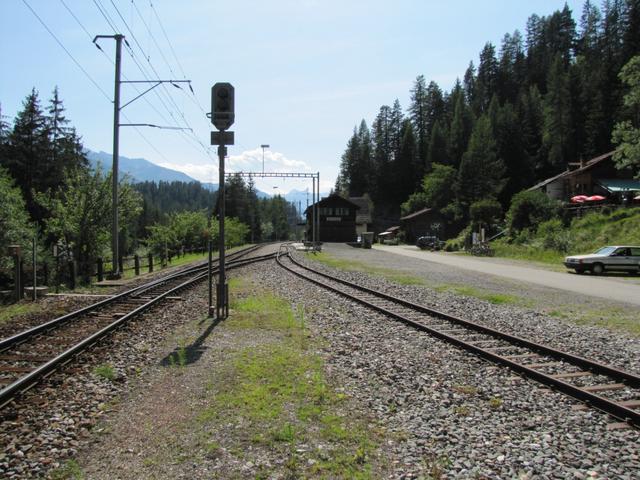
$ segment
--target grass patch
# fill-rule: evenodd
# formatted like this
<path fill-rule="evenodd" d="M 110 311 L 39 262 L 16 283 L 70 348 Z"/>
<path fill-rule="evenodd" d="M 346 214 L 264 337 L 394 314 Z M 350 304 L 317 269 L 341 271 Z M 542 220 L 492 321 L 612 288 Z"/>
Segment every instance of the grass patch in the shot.
<path fill-rule="evenodd" d="M 199 412 L 197 419 L 205 431 L 215 431 L 215 425 L 221 426 L 242 423 L 243 427 L 230 438 L 203 438 L 203 445 L 214 443 L 217 451 L 223 447 L 229 452 L 238 447 L 238 456 L 246 452 L 246 444 L 278 451 L 287 458 L 284 466 L 286 478 L 371 478 L 371 467 L 369 460 L 378 442 L 377 436 L 362 419 L 342 416 L 339 408 L 346 396 L 335 391 L 325 380 L 322 359 L 308 344 L 309 335 L 305 328 L 303 311 L 293 311 L 287 301 L 268 293 L 232 299 L 233 314 L 225 324 L 225 328 L 268 331 L 272 340 L 238 350 L 230 356 L 222 373 L 225 381 L 212 383 L 209 393 L 210 399 L 208 406 Z M 270 478 L 272 467 L 260 466 L 260 478 Z M 308 448 L 316 444 L 323 444 L 323 449 Z"/>
<path fill-rule="evenodd" d="M 0 324 L 7 322 L 15 317 L 28 315 L 28 314 L 41 312 L 42 308 L 40 304 L 31 302 L 20 302 L 13 304 L 0 307 Z"/>
<path fill-rule="evenodd" d="M 112 381 L 115 379 L 116 375 L 115 369 L 111 365 L 107 364 L 102 364 L 94 368 L 93 373 L 97 376 L 107 380 Z"/>
<path fill-rule="evenodd" d="M 580 325 L 589 325 L 607 328 L 611 330 L 622 331 L 636 337 L 640 337 L 640 320 L 637 310 L 632 308 L 626 309 L 618 307 L 611 307 L 594 309 L 581 306 L 572 306 L 560 307 L 548 312 L 549 316 L 559 318 Z"/>
<path fill-rule="evenodd" d="M 398 270 L 376 267 L 358 261 L 339 259 L 325 252 L 318 252 L 314 253 L 307 253 L 306 255 L 309 260 L 317 261 L 331 267 L 343 270 L 361 272 L 381 276 L 396 283 L 404 285 L 426 285 L 425 281 L 419 277 L 404 273 Z"/>
<path fill-rule="evenodd" d="M 472 287 L 464 285 L 448 284 L 434 286 L 434 289 L 439 292 L 444 292 L 476 298 L 487 301 L 493 304 L 500 305 L 515 305 L 526 306 L 530 304 L 522 298 L 512 295 L 485 291 Z"/>
<path fill-rule="evenodd" d="M 81 480 L 85 478 L 83 473 L 79 465 L 75 460 L 71 459 L 66 462 L 60 467 L 49 472 L 49 477 L 53 480 Z"/>
<path fill-rule="evenodd" d="M 549 265 L 553 265 L 560 270 L 564 268 L 561 263 L 566 255 L 586 254 L 594 252 L 599 248 L 608 245 L 640 245 L 640 208 L 625 208 L 606 213 L 591 213 L 579 218 L 574 218 L 566 229 L 560 222 L 553 226 L 548 222 L 545 228 L 538 228 L 537 232 L 522 234 L 511 244 L 506 238 L 490 243 L 497 256 L 539 262 Z"/>

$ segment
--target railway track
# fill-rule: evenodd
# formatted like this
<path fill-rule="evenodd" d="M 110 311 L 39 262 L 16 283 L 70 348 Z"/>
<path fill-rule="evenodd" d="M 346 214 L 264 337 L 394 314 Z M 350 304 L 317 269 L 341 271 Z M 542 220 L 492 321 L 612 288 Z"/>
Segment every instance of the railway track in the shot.
<path fill-rule="evenodd" d="M 279 265 L 297 276 L 350 299 L 415 328 L 504 366 L 573 397 L 592 407 L 607 413 L 627 424 L 640 428 L 640 376 L 611 366 L 600 363 L 458 317 L 344 280 L 333 277 L 297 262 L 289 253 L 281 254 L 276 258 Z"/>
<path fill-rule="evenodd" d="M 18 395 L 32 387 L 41 379 L 49 375 L 61 366 L 66 364 L 81 352 L 98 342 L 105 336 L 128 321 L 191 286 L 207 278 L 208 265 L 204 263 L 144 284 L 109 298 L 41 324 L 0 341 L 0 409 L 11 403 Z M 244 258 L 258 250 L 258 245 L 227 255 L 229 269 L 272 258 L 274 254 L 263 255 Z"/>

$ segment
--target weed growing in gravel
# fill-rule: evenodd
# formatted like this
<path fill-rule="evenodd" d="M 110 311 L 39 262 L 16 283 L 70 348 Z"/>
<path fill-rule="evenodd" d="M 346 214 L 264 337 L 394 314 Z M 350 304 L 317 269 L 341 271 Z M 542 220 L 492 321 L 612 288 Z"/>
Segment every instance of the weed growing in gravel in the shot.
<path fill-rule="evenodd" d="M 462 406 L 457 406 L 455 409 L 455 413 L 460 416 L 467 416 L 469 415 L 471 411 L 469 407 L 465 405 L 460 405 Z"/>
<path fill-rule="evenodd" d="M 426 285 L 425 281 L 418 277 L 398 272 L 397 270 L 375 267 L 369 265 L 358 261 L 338 259 L 324 252 L 307 254 L 307 258 L 338 269 L 360 272 L 381 276 L 393 282 L 404 285 Z"/>
<path fill-rule="evenodd" d="M 527 306 L 528 302 L 521 298 L 512 295 L 483 291 L 479 289 L 464 285 L 444 284 L 433 287 L 437 292 L 446 292 L 464 296 L 472 297 L 487 301 L 493 304 L 497 304 L 518 305 Z"/>
<path fill-rule="evenodd" d="M 562 319 L 580 325 L 593 325 L 613 330 L 618 330 L 626 332 L 636 337 L 640 337 L 640 323 L 636 309 L 626 309 L 610 306 L 600 309 L 587 308 L 583 306 L 572 308 L 568 306 L 548 312 L 549 316 Z"/>
<path fill-rule="evenodd" d="M 309 348 L 309 334 L 305 328 L 305 312 L 300 308 L 293 310 L 288 302 L 271 294 L 261 294 L 233 300 L 232 305 L 235 314 L 224 324 L 224 328 L 270 332 L 270 340 L 238 351 L 228 360 L 225 371 L 219 373 L 225 380 L 210 387 L 212 397 L 208 407 L 201 411 L 198 421 L 207 425 L 207 431 L 215 430 L 211 424 L 226 425 L 242 422 L 242 429 L 239 438 L 218 439 L 229 454 L 236 446 L 239 454 L 246 449 L 247 441 L 256 447 L 278 451 L 284 457 L 287 478 L 296 478 L 314 475 L 324 478 L 370 478 L 371 467 L 368 462 L 377 442 L 371 438 L 376 436 L 363 420 L 341 416 L 339 407 L 347 396 L 335 392 L 325 381 L 322 358 Z M 313 444 L 323 444 L 322 449 L 308 448 Z M 269 476 L 267 471 L 261 470 L 261 475 Z M 205 438 L 203 442 L 212 442 L 212 438 Z"/>
<path fill-rule="evenodd" d="M 456 385 L 454 388 L 455 391 L 468 395 L 473 395 L 477 394 L 478 391 L 476 387 L 469 385 Z"/>
<path fill-rule="evenodd" d="M 112 365 L 108 364 L 102 364 L 96 367 L 95 366 L 93 373 L 99 377 L 103 378 L 110 381 L 114 380 L 116 376 L 115 370 Z"/>
<path fill-rule="evenodd" d="M 49 477 L 53 480 L 81 480 L 85 478 L 85 477 L 79 465 L 75 460 L 71 459 L 66 462 L 60 467 L 49 472 Z"/>
<path fill-rule="evenodd" d="M 489 403 L 490 407 L 496 409 L 503 405 L 503 400 L 499 397 L 493 397 L 489 399 Z"/>
<path fill-rule="evenodd" d="M 18 316 L 23 316 L 28 314 L 42 311 L 42 307 L 40 304 L 31 302 L 19 302 L 14 304 L 0 307 L 0 324 L 1 324 Z"/>

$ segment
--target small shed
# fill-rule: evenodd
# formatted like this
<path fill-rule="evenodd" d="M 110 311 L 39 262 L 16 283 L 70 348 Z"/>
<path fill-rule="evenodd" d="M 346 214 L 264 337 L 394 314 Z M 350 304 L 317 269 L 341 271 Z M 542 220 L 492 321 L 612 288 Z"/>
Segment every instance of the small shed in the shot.
<path fill-rule="evenodd" d="M 405 240 L 410 243 L 415 242 L 419 236 L 430 235 L 436 236 L 441 239 L 446 237 L 445 223 L 442 217 L 438 212 L 431 208 L 425 208 L 400 218 L 403 232 L 405 232 Z"/>
<path fill-rule="evenodd" d="M 319 218 L 319 240 L 322 242 L 355 242 L 357 238 L 356 227 L 356 215 L 360 207 L 356 204 L 349 200 L 344 198 L 337 194 L 332 194 L 317 202 Z M 314 203 L 305 210 L 307 222 L 306 227 L 306 238 L 311 240 L 313 227 L 314 211 Z"/>

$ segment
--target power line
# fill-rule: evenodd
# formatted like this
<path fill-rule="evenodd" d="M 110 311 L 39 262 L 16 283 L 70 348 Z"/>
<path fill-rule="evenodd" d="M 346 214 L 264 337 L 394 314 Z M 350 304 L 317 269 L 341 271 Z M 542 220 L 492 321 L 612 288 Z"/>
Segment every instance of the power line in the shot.
<path fill-rule="evenodd" d="M 184 114 L 171 95 L 163 83 L 160 90 L 154 90 L 154 93 L 164 108 L 178 126 L 182 123 L 190 132 L 190 134 L 182 130 L 180 132 L 188 143 L 196 142 L 202 148 L 205 155 L 210 159 L 214 159 L 210 151 L 195 134 Z M 130 34 L 135 44 L 153 72 L 159 78 L 160 76 L 150 58 L 138 40 L 135 34 L 126 21 L 114 1 L 110 1 L 118 16 Z M 143 76 L 147 80 L 151 80 L 150 74 L 138 59 L 133 49 L 125 39 L 125 45 L 128 53 Z M 109 14 L 107 9 L 101 2 L 101 0 L 94 0 L 94 3 L 111 28 L 116 32 L 115 22 Z M 166 123 L 171 123 L 151 103 L 150 105 Z M 182 119 L 181 123 L 166 102 L 170 103 Z M 159 92 L 163 92 L 162 96 Z"/>
<path fill-rule="evenodd" d="M 158 14 L 152 2 L 150 0 L 150 6 L 157 20 L 163 34 L 178 65 L 182 73 L 184 78 L 186 78 L 186 75 L 177 55 L 176 54 L 172 44 L 165 30 Z M 135 0 L 131 0 L 135 4 Z"/>
<path fill-rule="evenodd" d="M 84 74 L 105 97 L 111 103 L 111 98 L 93 78 L 81 65 L 64 45 L 47 25 L 26 0 L 22 0 L 23 2 L 29 9 L 42 25 L 54 39 L 58 44 L 66 53 L 76 65 Z"/>

